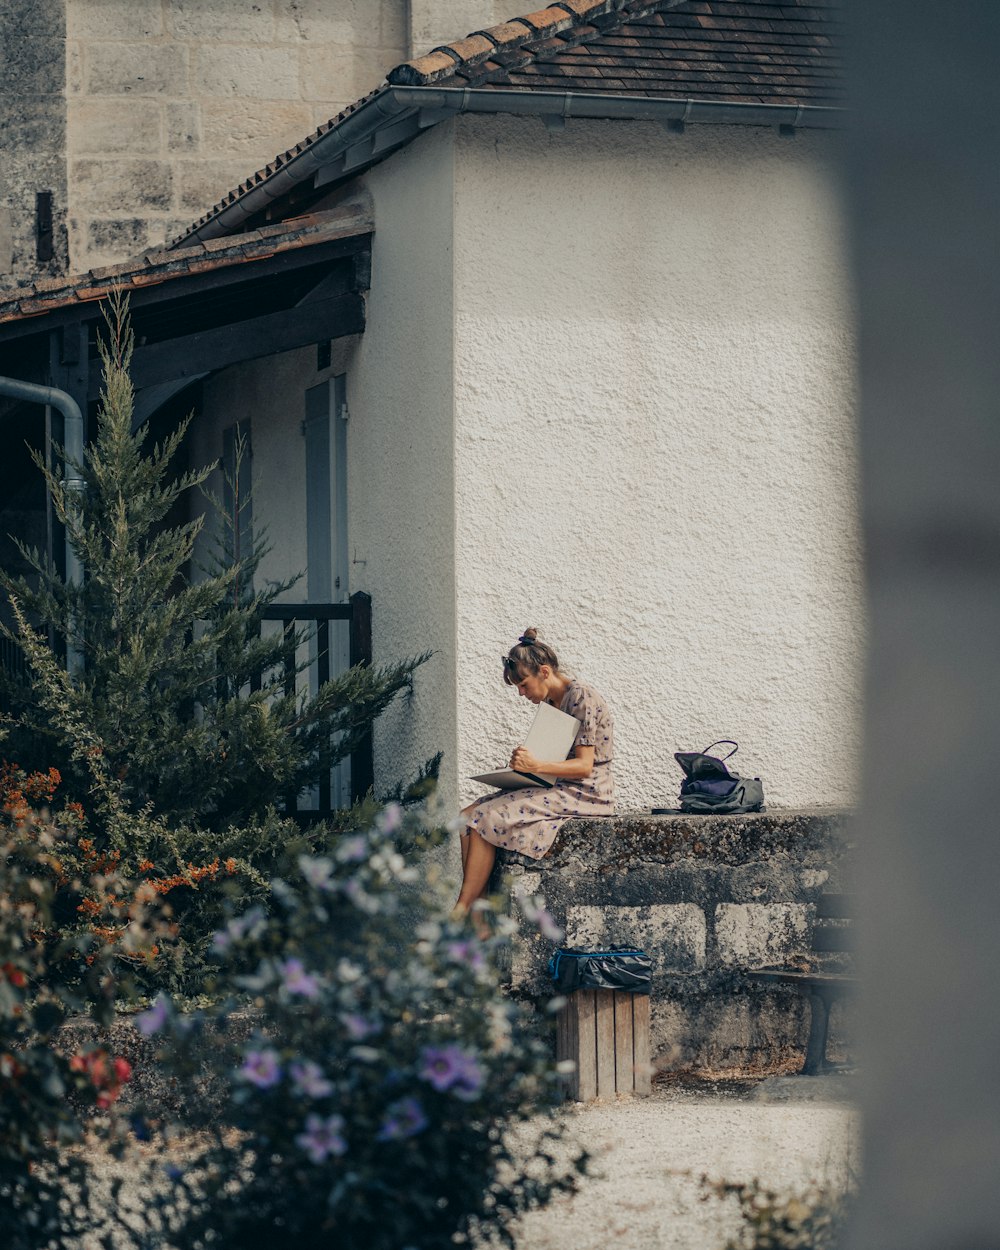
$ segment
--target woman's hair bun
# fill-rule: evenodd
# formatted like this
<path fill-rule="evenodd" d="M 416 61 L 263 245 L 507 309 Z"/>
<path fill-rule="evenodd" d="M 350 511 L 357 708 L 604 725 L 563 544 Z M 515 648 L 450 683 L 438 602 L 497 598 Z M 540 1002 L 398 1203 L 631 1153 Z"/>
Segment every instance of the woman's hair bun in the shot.
<path fill-rule="evenodd" d="M 534 627 L 530 627 L 524 630 L 519 640 L 524 645 L 532 645 L 539 639 L 539 631 Z"/>

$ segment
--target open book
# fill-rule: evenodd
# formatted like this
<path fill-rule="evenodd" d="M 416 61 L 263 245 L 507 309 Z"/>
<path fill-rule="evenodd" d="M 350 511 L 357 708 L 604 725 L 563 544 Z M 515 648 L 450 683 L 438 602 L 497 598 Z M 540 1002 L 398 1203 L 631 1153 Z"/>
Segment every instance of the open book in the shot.
<path fill-rule="evenodd" d="M 561 761 L 567 759 L 581 724 L 578 719 L 544 702 L 537 706 L 535 715 L 522 746 L 538 759 L 546 762 Z M 557 779 L 508 769 L 475 776 L 470 779 L 486 784 L 495 789 L 508 790 L 542 785 L 550 788 Z"/>

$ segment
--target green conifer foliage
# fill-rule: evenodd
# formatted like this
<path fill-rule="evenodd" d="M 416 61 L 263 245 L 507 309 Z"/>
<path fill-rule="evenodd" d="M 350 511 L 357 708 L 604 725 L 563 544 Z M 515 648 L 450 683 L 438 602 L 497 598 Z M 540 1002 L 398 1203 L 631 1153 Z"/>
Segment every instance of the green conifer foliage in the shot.
<path fill-rule="evenodd" d="M 41 460 L 55 510 L 85 568 L 83 585 L 69 585 L 38 551 L 22 549 L 34 572 L 27 580 L 0 575 L 18 622 L 17 639 L 29 662 L 32 688 L 21 713 L 21 725 L 33 733 L 40 766 L 53 760 L 72 770 L 66 781 L 124 840 L 130 817 L 142 814 L 168 826 L 185 825 L 217 830 L 259 821 L 286 796 L 317 782 L 321 770 L 350 753 L 377 716 L 411 683 L 411 675 L 426 655 L 382 667 L 355 668 L 323 685 L 315 695 L 283 693 L 283 637 L 261 630 L 261 612 L 293 582 L 253 592 L 253 573 L 267 547 L 260 537 L 239 561 L 227 560 L 225 539 L 218 541 L 213 567 L 197 569 L 195 543 L 205 521 L 202 507 L 190 508 L 191 520 L 174 523 L 178 500 L 205 501 L 198 493 L 211 469 L 174 473 L 170 464 L 183 441 L 190 417 L 161 442 L 149 447 L 146 427 L 133 432 L 134 393 L 129 373 L 133 342 L 125 298 L 111 300 L 101 352 L 104 380 L 95 438 L 78 467 L 85 486 L 72 494 Z M 64 639 L 66 652 L 82 655 L 82 671 L 70 673 L 46 639 Z M 253 676 L 260 675 L 260 689 L 250 690 Z"/>

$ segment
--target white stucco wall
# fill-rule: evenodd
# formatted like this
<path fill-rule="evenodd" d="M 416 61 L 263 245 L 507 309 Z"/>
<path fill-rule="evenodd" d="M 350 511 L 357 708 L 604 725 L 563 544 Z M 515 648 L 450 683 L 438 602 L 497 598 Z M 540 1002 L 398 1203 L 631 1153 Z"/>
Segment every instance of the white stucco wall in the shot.
<path fill-rule="evenodd" d="M 534 119 L 464 117 L 457 126 L 455 173 L 455 418 L 458 759 L 460 776 L 501 763 L 531 714 L 499 680 L 499 658 L 526 625 L 539 625 L 566 663 L 608 696 L 617 717 L 617 774 L 623 807 L 673 802 L 680 778 L 672 752 L 702 748 L 720 735 L 740 740 L 739 767 L 762 777 L 772 805 L 850 802 L 855 792 L 863 621 L 854 436 L 853 346 L 840 217 L 828 166 L 836 136 L 805 130 L 788 139 L 761 128 L 692 126 L 679 136 L 651 123 L 573 122 L 551 135 Z"/>
<path fill-rule="evenodd" d="M 373 600 L 373 645 L 376 662 L 387 662 L 433 649 L 435 656 L 416 673 L 413 699 L 398 701 L 380 721 L 376 735 L 376 777 L 384 785 L 406 777 L 439 749 L 445 753 L 442 776 L 447 794 L 454 794 L 457 783 L 456 731 L 453 374 L 453 154 L 451 123 L 434 128 L 369 173 L 363 182 L 372 199 L 376 230 L 365 330 L 347 374 L 349 404 L 350 544 L 357 563 L 352 565 L 352 590 L 368 590 Z"/>
<path fill-rule="evenodd" d="M 376 225 L 364 334 L 333 342 L 331 368 L 317 372 L 315 348 L 281 354 L 219 372 L 205 383 L 203 413 L 191 430 L 191 463 L 210 463 L 222 456 L 224 428 L 249 415 L 252 424 L 255 525 L 267 524 L 273 551 L 262 564 L 259 577 L 277 579 L 306 570 L 305 444 L 301 429 L 307 389 L 332 376 L 344 373 L 350 415 L 347 429 L 349 592 L 365 590 L 373 599 L 374 663 L 390 663 L 431 650 L 436 653 L 415 675 L 413 697 L 398 698 L 376 729 L 376 786 L 380 791 L 407 780 L 438 750 L 444 751 L 443 776 L 448 795 L 457 790 L 457 734 L 454 659 L 455 654 L 452 243 L 453 151 L 451 126 L 440 126 L 371 172 L 350 194 L 369 198 Z M 306 599 L 304 580 L 283 597 L 291 602 Z M 216 472 L 208 485 L 221 495 L 221 473 Z"/>

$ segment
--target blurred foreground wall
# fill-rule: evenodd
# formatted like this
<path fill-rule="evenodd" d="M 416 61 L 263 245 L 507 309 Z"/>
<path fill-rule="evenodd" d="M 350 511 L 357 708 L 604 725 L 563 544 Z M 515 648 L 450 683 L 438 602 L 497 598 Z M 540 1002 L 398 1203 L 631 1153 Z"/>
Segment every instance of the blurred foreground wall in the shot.
<path fill-rule="evenodd" d="M 1000 815 L 994 795 L 1000 737 L 1000 208 L 1000 3 L 982 0 L 943 5 L 927 0 L 853 0 L 856 117 L 850 175 L 861 327 L 862 445 L 871 623 L 863 819 L 859 834 L 867 937 L 865 1202 L 855 1244 L 865 1250 L 968 1250 L 1000 1246 L 1000 1002 L 995 991 L 1000 930 Z"/>

